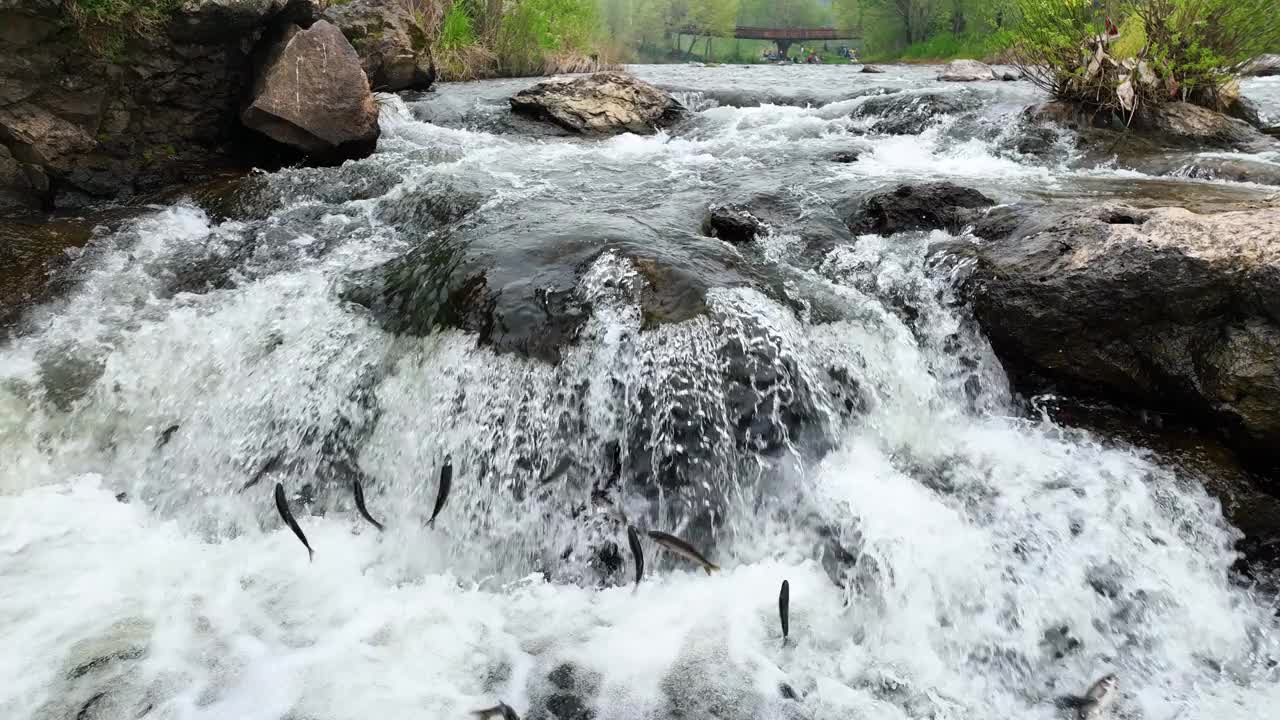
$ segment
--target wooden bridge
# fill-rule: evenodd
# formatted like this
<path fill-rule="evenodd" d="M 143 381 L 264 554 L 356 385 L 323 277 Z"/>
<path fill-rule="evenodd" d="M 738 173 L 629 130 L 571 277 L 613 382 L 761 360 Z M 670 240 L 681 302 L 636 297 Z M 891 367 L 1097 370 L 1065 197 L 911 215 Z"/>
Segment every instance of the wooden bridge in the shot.
<path fill-rule="evenodd" d="M 832 27 L 810 28 L 777 28 L 746 26 L 736 26 L 733 37 L 740 39 L 767 40 L 774 42 L 781 53 L 786 54 L 791 44 L 797 42 L 823 41 L 844 39 L 853 40 L 861 39 L 858 35 L 852 32 Z M 698 36 L 706 35 L 705 30 L 689 27 L 681 29 L 680 34 Z"/>
<path fill-rule="evenodd" d="M 795 42 L 835 40 L 840 39 L 857 39 L 856 35 L 848 31 L 843 31 L 833 27 L 817 28 L 775 28 L 740 26 L 735 28 L 734 37 L 741 39 L 752 39 Z"/>

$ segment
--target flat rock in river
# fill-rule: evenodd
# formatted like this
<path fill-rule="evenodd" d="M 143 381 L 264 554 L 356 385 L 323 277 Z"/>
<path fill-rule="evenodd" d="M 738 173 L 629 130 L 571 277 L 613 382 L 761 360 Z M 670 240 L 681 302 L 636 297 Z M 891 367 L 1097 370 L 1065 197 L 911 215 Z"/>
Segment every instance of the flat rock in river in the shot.
<path fill-rule="evenodd" d="M 992 68 L 985 64 L 975 60 L 962 59 L 950 62 L 938 76 L 938 81 L 957 82 L 990 81 L 998 79 Z"/>
<path fill-rule="evenodd" d="M 542 81 L 509 99 L 512 111 L 549 121 L 576 133 L 604 135 L 625 133 L 650 134 L 677 121 L 684 114 L 684 108 L 668 93 L 648 83 L 620 72 L 602 72 L 582 77 Z"/>
<path fill-rule="evenodd" d="M 1202 216 L 1180 208 L 1139 209 L 1114 205 L 1047 216 L 1003 222 L 1011 234 L 985 233 L 992 241 L 980 247 L 972 287 L 976 315 L 1015 381 L 1032 384 L 1046 380 L 1069 390 L 1138 399 L 1148 406 L 1170 410 L 1223 432 L 1234 445 L 1275 458 L 1280 449 L 1280 206 Z"/>

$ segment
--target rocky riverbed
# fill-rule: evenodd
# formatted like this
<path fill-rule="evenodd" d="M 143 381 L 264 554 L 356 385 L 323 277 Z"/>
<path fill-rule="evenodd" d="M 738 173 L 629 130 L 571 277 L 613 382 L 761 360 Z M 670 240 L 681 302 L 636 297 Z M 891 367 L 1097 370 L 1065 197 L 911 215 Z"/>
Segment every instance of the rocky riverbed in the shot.
<path fill-rule="evenodd" d="M 522 79 L 445 85 L 430 93 L 378 94 L 376 151 L 340 165 L 235 175 L 131 203 L 0 224 L 5 332 L 0 361 L 0 618 L 18 652 L 0 659 L 0 715 L 17 718 L 195 717 L 244 719 L 456 716 L 503 700 L 529 719 L 1060 717 L 1054 701 L 1113 671 L 1121 678 L 1115 718 L 1260 718 L 1278 697 L 1276 454 L 1276 255 L 1280 149 L 1252 124 L 1170 121 L 1162 135 L 1131 137 L 1043 111 L 1044 98 L 1024 81 L 938 82 L 941 68 L 635 66 L 628 71 L 663 93 L 614 77 L 596 87 Z M 679 533 L 723 568 L 713 577 L 646 543 L 647 577 L 633 590 L 626 526 Z M 1263 126 L 1280 115 L 1278 78 L 1243 83 Z M 316 553 L 313 563 L 275 514 L 273 487 L 281 483 Z M 453 469 L 453 491 L 434 527 L 426 526 L 446 461 Z M 789 580 L 791 642 L 781 643 L 776 597 Z M 378 533 L 355 512 L 353 481 L 387 531 Z"/>

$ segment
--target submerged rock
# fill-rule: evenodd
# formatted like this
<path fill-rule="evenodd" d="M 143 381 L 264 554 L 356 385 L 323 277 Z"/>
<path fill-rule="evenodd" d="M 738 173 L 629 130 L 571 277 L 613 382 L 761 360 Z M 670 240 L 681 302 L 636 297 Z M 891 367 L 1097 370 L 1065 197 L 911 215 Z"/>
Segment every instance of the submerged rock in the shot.
<path fill-rule="evenodd" d="M 320 20 L 305 30 L 291 24 L 275 43 L 259 71 L 249 104 L 240 116 L 245 126 L 262 134 L 281 144 L 311 156 L 337 160 L 368 155 L 373 149 L 379 136 L 378 111 L 358 56 L 343 34 L 333 24 Z"/>
<path fill-rule="evenodd" d="M 885 71 L 877 66 L 871 65 L 864 65 L 859 72 L 866 74 L 883 74 Z"/>
<path fill-rule="evenodd" d="M 435 81 L 436 73 L 427 38 L 412 13 L 412 5 L 398 0 L 351 0 L 344 3 L 332 3 L 325 11 L 324 18 L 339 28 L 359 55 L 362 66 L 374 91 L 429 90 Z"/>
<path fill-rule="evenodd" d="M 1004 223 L 1013 233 L 1001 238 L 992 230 L 990 242 L 979 249 L 973 288 L 975 313 L 1014 380 L 1025 387 L 1051 382 L 1068 390 L 1137 399 L 1150 407 L 1167 409 L 1217 428 L 1237 446 L 1273 457 L 1280 455 L 1280 269 L 1280 207 L 1202 216 L 1179 208 L 1143 210 L 1122 206 L 1105 207 Z"/>
<path fill-rule="evenodd" d="M 732 244 L 749 242 L 764 231 L 764 223 L 745 208 L 737 205 L 729 204 L 725 205 L 712 205 L 708 211 L 708 216 L 704 223 L 703 232 L 709 236 L 721 239 Z"/>
<path fill-rule="evenodd" d="M 512 110 L 554 123 L 571 131 L 583 134 L 617 134 L 626 132 L 650 134 L 677 121 L 684 114 L 684 108 L 668 93 L 648 83 L 620 72 L 602 72 L 583 77 L 543 81 L 509 99 Z"/>
<path fill-rule="evenodd" d="M 977 109 L 980 103 L 978 94 L 967 89 L 959 92 L 902 93 L 871 97 L 864 101 L 853 113 L 854 117 L 877 116 L 881 118 L 868 129 L 873 133 L 896 135 L 919 134 L 941 116 L 967 113 Z"/>
<path fill-rule="evenodd" d="M 846 219 L 846 225 L 856 234 L 878 234 L 886 236 L 906 231 L 944 229 L 954 232 L 973 220 L 975 215 L 969 211 L 994 205 L 994 201 L 977 191 L 945 182 L 914 185 L 902 184 L 890 191 L 875 192 L 861 198 Z"/>
<path fill-rule="evenodd" d="M 989 81 L 998 79 L 995 73 L 991 67 L 976 60 L 961 59 L 950 62 L 938 76 L 938 81 L 955 82 Z"/>

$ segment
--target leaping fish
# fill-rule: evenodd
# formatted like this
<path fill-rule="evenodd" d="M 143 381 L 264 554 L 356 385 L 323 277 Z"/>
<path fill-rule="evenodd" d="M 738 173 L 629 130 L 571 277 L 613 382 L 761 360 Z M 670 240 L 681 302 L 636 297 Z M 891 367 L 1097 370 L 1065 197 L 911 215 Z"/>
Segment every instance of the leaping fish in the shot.
<path fill-rule="evenodd" d="M 357 509 L 361 516 L 377 528 L 380 533 L 384 529 L 383 525 L 374 519 L 366 508 L 362 485 L 358 476 L 353 478 L 353 489 L 354 497 Z"/>
<path fill-rule="evenodd" d="M 670 552 L 701 565 L 705 572 L 709 575 L 715 570 L 719 570 L 719 567 L 708 560 L 692 546 L 684 540 L 663 532 L 650 529 L 647 534 L 652 539 Z"/>
<path fill-rule="evenodd" d="M 637 588 L 643 576 L 644 568 L 644 561 L 643 552 L 638 532 L 634 526 L 628 525 L 627 532 L 630 549 L 635 561 L 635 587 Z"/>
<path fill-rule="evenodd" d="M 437 498 L 433 512 L 427 524 L 433 527 L 436 519 L 448 498 L 451 487 L 452 475 L 452 469 L 451 460 L 447 459 L 441 470 L 440 477 L 440 481 Z"/>
<path fill-rule="evenodd" d="M 1098 717 L 1114 699 L 1118 688 L 1118 676 L 1113 673 L 1108 673 L 1091 685 L 1083 696 L 1068 696 L 1057 699 L 1057 704 L 1061 707 L 1076 709 L 1078 720 L 1091 720 Z"/>
<path fill-rule="evenodd" d="M 789 581 L 783 580 L 781 586 L 778 602 L 784 646 L 786 645 L 789 634 Z"/>
<path fill-rule="evenodd" d="M 275 503 L 278 511 L 281 517 L 306 548 L 309 556 L 309 561 L 313 560 L 314 552 L 309 544 L 307 539 L 291 512 L 289 508 L 285 492 L 282 484 L 277 483 L 275 490 Z"/>

